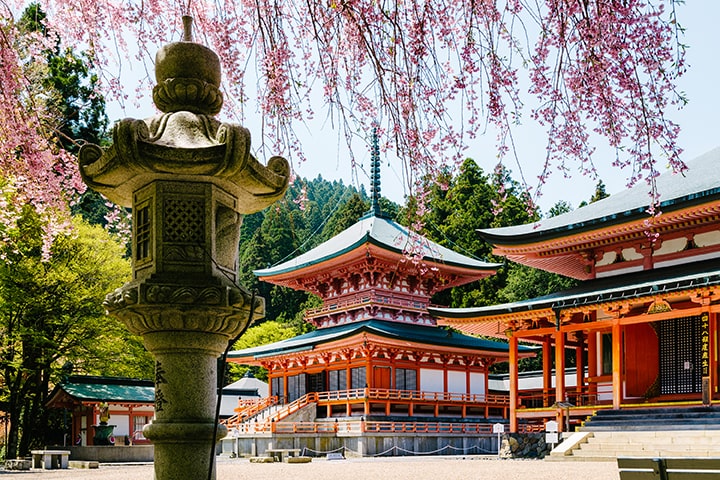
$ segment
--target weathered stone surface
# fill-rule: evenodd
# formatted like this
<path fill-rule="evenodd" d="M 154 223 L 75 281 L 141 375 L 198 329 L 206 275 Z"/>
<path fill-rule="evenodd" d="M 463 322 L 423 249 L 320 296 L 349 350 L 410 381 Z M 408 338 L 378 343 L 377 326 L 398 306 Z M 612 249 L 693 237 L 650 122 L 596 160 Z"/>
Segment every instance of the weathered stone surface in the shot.
<path fill-rule="evenodd" d="M 550 453 L 551 446 L 545 443 L 544 434 L 503 434 L 499 455 L 502 458 L 543 458 Z"/>
<path fill-rule="evenodd" d="M 5 461 L 5 470 L 30 470 L 32 465 L 32 461 L 25 459 L 10 459 Z"/>
<path fill-rule="evenodd" d="M 162 47 L 157 57 L 156 76 L 158 83 L 153 92 L 154 101 L 162 113 L 144 120 L 126 119 L 117 123 L 113 131 L 113 143 L 106 151 L 95 145 L 84 145 L 79 153 L 80 170 L 85 182 L 117 204 L 133 208 L 133 280 L 107 296 L 104 304 L 108 313 L 123 321 L 132 332 L 143 336 L 145 346 L 156 358 L 155 419 L 142 430 L 154 445 L 155 480 L 204 480 L 215 477 L 211 458 L 215 443 L 227 433 L 225 427 L 215 425 L 217 360 L 232 338 L 244 331 L 252 319 L 264 316 L 264 299 L 254 297 L 237 283 L 239 231 L 243 214 L 258 212 L 280 198 L 287 188 L 290 174 L 287 160 L 273 156 L 265 168 L 250 153 L 250 131 L 238 125 L 221 123 L 213 117 L 222 107 L 219 60 L 212 50 L 191 42 L 189 29 L 185 40 Z"/>

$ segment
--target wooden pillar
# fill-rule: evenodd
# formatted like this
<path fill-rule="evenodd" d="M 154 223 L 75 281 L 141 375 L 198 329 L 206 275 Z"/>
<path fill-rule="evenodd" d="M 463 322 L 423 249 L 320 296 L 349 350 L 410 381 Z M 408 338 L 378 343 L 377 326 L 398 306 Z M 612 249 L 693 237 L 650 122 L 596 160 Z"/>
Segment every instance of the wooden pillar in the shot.
<path fill-rule="evenodd" d="M 559 330 L 555 335 L 555 383 L 556 387 L 555 394 L 555 402 L 565 402 L 566 393 L 565 380 L 565 332 Z"/>
<path fill-rule="evenodd" d="M 552 403 L 550 400 L 550 393 L 552 386 L 552 359 L 551 336 L 546 335 L 542 344 L 543 368 L 543 407 L 549 407 Z"/>
<path fill-rule="evenodd" d="M 288 377 L 287 372 L 283 372 L 282 374 L 283 392 L 282 398 L 279 397 L 279 401 L 283 404 L 287 403 L 288 397 L 289 399 L 288 392 Z"/>
<path fill-rule="evenodd" d="M 587 357 L 588 369 L 588 377 L 591 378 L 598 376 L 597 359 L 597 331 L 590 331 L 587 337 L 587 349 L 588 353 Z M 597 392 L 597 384 L 594 380 L 588 383 L 588 395 L 590 404 L 597 404 L 597 400 L 596 396 Z"/>
<path fill-rule="evenodd" d="M 509 384 L 510 408 L 509 412 L 510 432 L 515 434 L 518 430 L 517 409 L 519 402 L 518 379 L 518 339 L 514 336 L 509 336 Z"/>
<path fill-rule="evenodd" d="M 443 387 L 444 397 L 447 398 L 447 395 L 449 391 L 449 381 L 448 366 L 448 362 L 447 360 L 443 362 Z"/>
<path fill-rule="evenodd" d="M 613 409 L 619 409 L 622 402 L 622 390 L 623 386 L 622 381 L 622 329 L 618 318 L 613 322 L 612 329 L 612 369 Z"/>
<path fill-rule="evenodd" d="M 484 393 L 485 409 L 484 414 L 485 418 L 489 418 L 489 405 L 488 401 L 489 397 L 489 367 L 487 363 L 484 366 L 483 374 L 484 376 Z"/>
<path fill-rule="evenodd" d="M 576 359 L 576 388 L 577 396 L 574 403 L 577 405 L 582 405 L 586 403 L 583 400 L 583 394 L 585 390 L 585 376 L 584 374 L 585 368 L 583 356 L 584 350 L 584 338 L 585 336 L 583 331 L 577 331 L 576 336 L 578 344 L 575 349 Z"/>

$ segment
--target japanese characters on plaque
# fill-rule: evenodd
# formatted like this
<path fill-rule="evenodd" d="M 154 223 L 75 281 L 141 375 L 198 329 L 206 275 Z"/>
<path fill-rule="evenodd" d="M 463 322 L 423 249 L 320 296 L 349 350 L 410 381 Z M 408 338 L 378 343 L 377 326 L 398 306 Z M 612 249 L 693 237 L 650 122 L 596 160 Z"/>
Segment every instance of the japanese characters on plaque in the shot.
<path fill-rule="evenodd" d="M 706 312 L 701 315 L 701 354 L 702 376 L 706 377 L 710 375 L 710 353 L 709 349 L 710 345 L 710 327 L 709 316 Z"/>

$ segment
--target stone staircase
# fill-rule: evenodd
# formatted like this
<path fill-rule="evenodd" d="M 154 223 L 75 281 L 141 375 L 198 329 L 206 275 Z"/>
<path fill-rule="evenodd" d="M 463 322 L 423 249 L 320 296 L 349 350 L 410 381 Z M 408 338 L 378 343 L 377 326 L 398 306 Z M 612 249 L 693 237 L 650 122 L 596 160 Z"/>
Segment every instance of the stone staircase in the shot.
<path fill-rule="evenodd" d="M 720 457 L 720 408 L 708 407 L 689 407 L 683 408 L 641 409 L 625 410 L 601 410 L 588 420 L 579 430 L 568 437 L 551 452 L 547 460 L 580 461 L 616 461 L 618 456 L 631 457 Z"/>
<path fill-rule="evenodd" d="M 720 407 L 706 407 L 698 406 L 694 407 L 659 408 L 655 409 L 644 408 L 620 410 L 599 410 L 583 424 L 579 431 L 590 431 L 594 432 L 603 431 L 660 430 L 664 431 L 673 430 L 720 430 Z"/>

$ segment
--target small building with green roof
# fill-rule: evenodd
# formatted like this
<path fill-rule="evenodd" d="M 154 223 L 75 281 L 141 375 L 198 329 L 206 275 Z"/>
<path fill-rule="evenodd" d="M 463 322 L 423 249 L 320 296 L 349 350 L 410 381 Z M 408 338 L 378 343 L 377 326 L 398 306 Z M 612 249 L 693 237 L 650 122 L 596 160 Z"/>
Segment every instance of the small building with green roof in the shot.
<path fill-rule="evenodd" d="M 117 377 L 83 376 L 72 376 L 55 386 L 46 404 L 50 408 L 66 409 L 70 414 L 70 434 L 72 444 L 84 446 L 93 445 L 94 432 L 92 427 L 101 423 L 101 408 L 106 407 L 110 418 L 107 423 L 115 426 L 113 432 L 114 444 L 149 443 L 142 435 L 143 426 L 150 422 L 154 415 L 154 385 L 152 381 Z"/>

